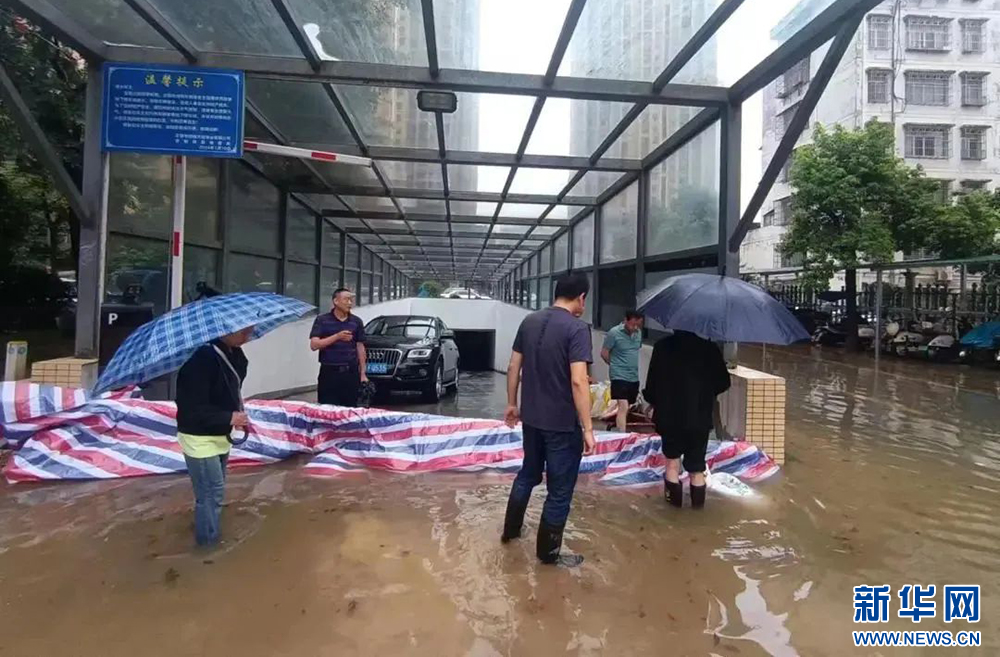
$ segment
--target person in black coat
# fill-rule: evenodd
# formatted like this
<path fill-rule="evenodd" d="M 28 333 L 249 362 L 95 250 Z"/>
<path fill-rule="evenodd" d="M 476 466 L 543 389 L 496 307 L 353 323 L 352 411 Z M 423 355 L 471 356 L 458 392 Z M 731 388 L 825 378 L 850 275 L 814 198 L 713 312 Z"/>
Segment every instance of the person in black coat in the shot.
<path fill-rule="evenodd" d="M 219 539 L 221 508 L 224 497 L 225 471 L 231 446 L 230 435 L 234 427 L 246 429 L 249 420 L 243 410 L 241 387 L 247 373 L 248 361 L 241 348 L 251 337 L 253 326 L 225 336 L 199 347 L 178 372 L 176 400 L 178 436 L 194 491 L 195 538 L 198 545 L 205 547 L 215 544 Z"/>
<path fill-rule="evenodd" d="M 692 505 L 696 509 L 704 506 L 706 491 L 705 473 L 708 436 L 713 426 L 713 413 L 716 397 L 730 388 L 730 376 L 720 349 L 712 342 L 688 332 L 677 331 L 672 335 L 661 339 L 655 344 L 647 375 L 644 399 L 652 406 L 654 425 L 662 440 L 662 451 L 667 460 L 665 476 L 665 498 L 673 506 L 682 507 L 683 489 L 679 480 L 682 456 L 684 469 L 690 474 L 690 489 Z"/>

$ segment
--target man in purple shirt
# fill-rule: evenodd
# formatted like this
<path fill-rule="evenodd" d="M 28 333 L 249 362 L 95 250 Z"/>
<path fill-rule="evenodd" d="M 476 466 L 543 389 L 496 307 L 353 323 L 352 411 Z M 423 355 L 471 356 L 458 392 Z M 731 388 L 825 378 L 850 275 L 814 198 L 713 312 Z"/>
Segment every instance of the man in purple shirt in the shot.
<path fill-rule="evenodd" d="M 355 298 L 354 294 L 345 287 L 334 291 L 332 312 L 317 316 L 310 334 L 310 346 L 313 351 L 319 351 L 320 371 L 318 381 L 318 403 L 347 407 L 356 407 L 360 384 L 367 381 L 365 335 L 362 321 L 351 313 Z"/>
<path fill-rule="evenodd" d="M 578 555 L 560 555 L 563 533 L 570 509 L 582 455 L 594 453 L 595 442 L 590 414 L 591 407 L 588 368 L 593 359 L 590 327 L 581 320 L 589 290 L 589 281 L 583 274 L 569 274 L 558 278 L 555 289 L 555 302 L 551 307 L 534 313 L 524 319 L 517 333 L 508 370 L 508 405 L 504 418 L 509 427 L 513 427 L 522 419 L 524 462 L 511 488 L 501 540 L 505 543 L 520 536 L 526 509 L 533 488 L 541 482 L 545 470 L 548 495 L 545 501 L 537 536 L 536 554 L 543 563 L 576 566 L 584 559 Z M 521 404 L 518 408 L 518 391 L 521 387 Z"/>

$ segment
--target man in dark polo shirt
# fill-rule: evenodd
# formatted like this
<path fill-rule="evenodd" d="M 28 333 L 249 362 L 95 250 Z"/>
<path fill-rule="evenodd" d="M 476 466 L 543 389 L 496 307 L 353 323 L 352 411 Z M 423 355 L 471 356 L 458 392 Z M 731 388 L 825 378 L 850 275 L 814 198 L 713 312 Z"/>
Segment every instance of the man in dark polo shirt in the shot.
<path fill-rule="evenodd" d="M 355 298 L 354 294 L 345 287 L 334 291 L 332 312 L 317 316 L 310 334 L 310 346 L 313 351 L 319 351 L 320 371 L 318 381 L 318 403 L 354 408 L 357 404 L 360 384 L 367 381 L 365 335 L 362 321 L 351 313 Z"/>
<path fill-rule="evenodd" d="M 505 422 L 512 427 L 522 420 L 524 458 L 521 468 L 511 488 L 501 540 L 505 543 L 520 536 L 526 509 L 533 488 L 541 482 L 545 470 L 548 495 L 544 504 L 537 539 L 536 554 L 543 563 L 576 566 L 584 560 L 580 555 L 560 555 L 563 533 L 570 509 L 582 455 L 594 453 L 595 443 L 590 413 L 591 407 L 588 368 L 592 360 L 592 346 L 589 326 L 581 320 L 589 291 L 589 280 L 582 274 L 569 274 L 559 278 L 556 283 L 554 305 L 525 317 L 517 333 L 508 370 L 508 405 L 505 415 Z M 518 390 L 521 386 L 521 403 L 518 409 Z"/>

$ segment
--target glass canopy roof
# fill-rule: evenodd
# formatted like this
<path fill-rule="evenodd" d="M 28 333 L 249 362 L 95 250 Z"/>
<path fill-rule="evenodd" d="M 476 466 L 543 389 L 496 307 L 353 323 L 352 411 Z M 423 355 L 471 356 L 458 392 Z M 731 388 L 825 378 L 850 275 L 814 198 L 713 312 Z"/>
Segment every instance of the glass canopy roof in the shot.
<path fill-rule="evenodd" d="M 496 280 L 555 239 L 708 128 L 729 107 L 744 102 L 851 21 L 879 4 L 877 0 L 543 0 L 240 0 L 13 0 L 15 9 L 46 25 L 92 61 L 121 61 L 237 68 L 247 72 L 247 138 L 371 157 L 372 168 L 317 162 L 288 162 L 276 155 L 254 154 L 267 174 L 408 274 L 456 273 L 482 280 Z M 455 113 L 439 115 L 419 111 L 416 98 L 420 89 L 451 91 L 458 97 Z M 718 172 L 718 149 L 710 162 L 687 168 Z M 774 31 L 776 12 L 786 23 Z"/>

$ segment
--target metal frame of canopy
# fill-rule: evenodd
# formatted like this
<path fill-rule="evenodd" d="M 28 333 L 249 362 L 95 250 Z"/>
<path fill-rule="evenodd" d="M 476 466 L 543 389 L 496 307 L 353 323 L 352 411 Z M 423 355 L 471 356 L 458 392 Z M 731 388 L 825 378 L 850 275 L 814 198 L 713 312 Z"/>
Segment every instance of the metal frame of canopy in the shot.
<path fill-rule="evenodd" d="M 730 87 L 674 83 L 677 76 L 743 4 L 745 0 L 723 0 L 652 82 L 560 76 L 558 72 L 588 0 L 571 0 L 544 75 L 443 68 L 440 64 L 433 0 L 420 0 L 427 66 L 335 61 L 317 52 L 290 0 L 269 0 L 275 14 L 287 29 L 302 57 L 205 52 L 158 8 L 156 0 L 121 0 L 170 47 L 117 46 L 98 39 L 60 8 L 66 0 L 0 0 L 1 4 L 52 32 L 86 58 L 89 68 L 83 190 L 64 189 L 81 221 L 81 239 L 77 350 L 82 355 L 96 350 L 105 253 L 108 158 L 100 149 L 101 82 L 100 65 L 105 61 L 190 65 L 241 69 L 252 77 L 318 84 L 329 101 L 331 114 L 342 120 L 354 142 L 336 151 L 371 159 L 377 186 L 366 187 L 333 185 L 309 160 L 304 161 L 316 186 L 286 186 L 285 191 L 323 217 L 315 231 L 322 236 L 325 222 L 348 218 L 357 228 L 335 226 L 341 241 L 341 268 L 347 243 L 376 244 L 393 274 L 408 280 L 424 276 L 441 276 L 491 285 L 508 301 L 523 302 L 521 264 L 538 252 L 549 258 L 553 243 L 566 248 L 566 269 L 574 269 L 572 245 L 561 239 L 580 222 L 593 217 L 593 264 L 576 268 L 590 271 L 596 292 L 601 271 L 613 265 L 600 261 L 602 206 L 635 182 L 638 187 L 635 258 L 613 263 L 614 268 L 634 267 L 637 289 L 642 289 L 647 266 L 684 260 L 706 263 L 731 276 L 739 272 L 739 246 L 866 13 L 878 5 L 880 0 L 829 0 L 824 9 Z M 437 149 L 368 144 L 341 90 L 347 85 L 527 96 L 535 99 L 516 152 L 507 154 L 449 149 L 442 115 L 435 116 Z M 720 125 L 718 244 L 655 256 L 646 256 L 645 241 L 649 218 L 650 170 L 716 124 Z M 823 44 L 833 41 L 745 211 L 740 213 L 741 107 L 745 101 Z M 548 99 L 569 99 L 631 103 L 626 113 L 589 156 L 536 155 L 526 152 Z M 604 157 L 647 108 L 658 104 L 696 108 L 692 118 L 641 159 Z M 61 164 L 12 84 L 3 84 L 0 89 L 20 128 L 60 183 L 66 183 Z M 453 191 L 448 184 L 451 165 L 500 166 L 510 168 L 500 192 Z M 396 189 L 386 171 L 387 161 L 440 164 L 442 190 Z M 518 170 L 528 168 L 575 170 L 563 188 L 553 195 L 511 193 Z M 592 171 L 618 175 L 617 180 L 595 196 L 573 195 L 573 188 Z M 248 101 L 246 110 L 274 143 L 294 146 L 260 107 Z M 474 216 L 451 206 L 458 202 L 497 203 L 492 215 Z M 384 199 L 385 210 L 373 211 L 352 206 L 344 197 Z M 511 216 L 503 210 L 513 204 L 536 204 L 541 210 L 535 217 Z M 443 205 L 443 212 L 409 211 L 406 201 L 427 200 Z M 400 229 L 386 229 L 371 222 L 402 220 Z M 263 166 L 249 152 L 244 158 L 260 172 Z M 448 249 L 428 246 L 427 241 L 445 239 Z M 573 214 L 564 219 L 552 215 L 557 206 Z M 315 203 L 317 198 L 329 199 L 333 207 Z"/>

